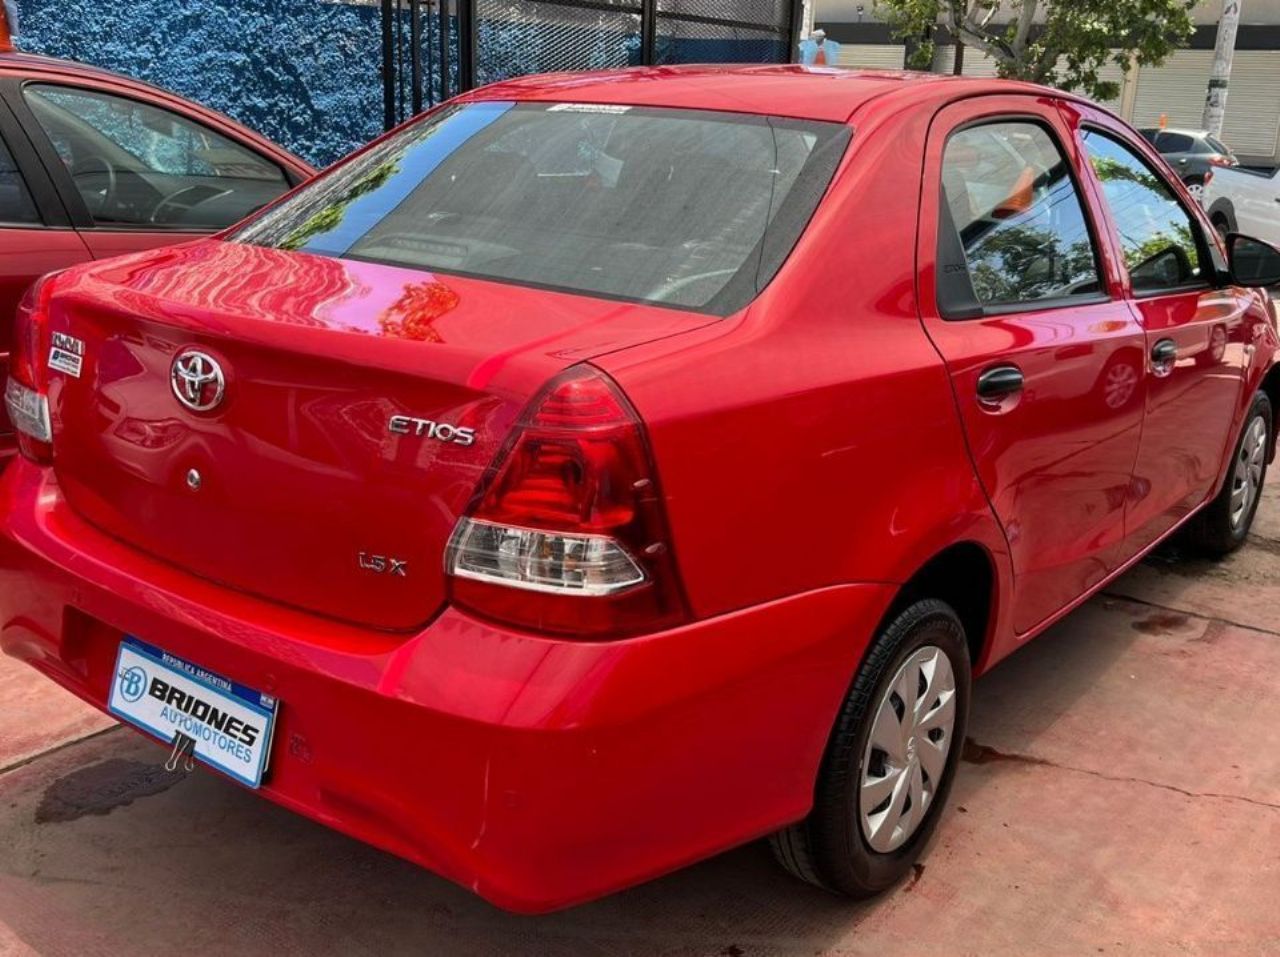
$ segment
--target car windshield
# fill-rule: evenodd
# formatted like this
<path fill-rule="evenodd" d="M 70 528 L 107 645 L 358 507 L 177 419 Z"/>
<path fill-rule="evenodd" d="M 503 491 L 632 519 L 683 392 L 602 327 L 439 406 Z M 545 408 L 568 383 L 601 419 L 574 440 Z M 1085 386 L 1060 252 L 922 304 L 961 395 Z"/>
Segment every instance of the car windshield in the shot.
<path fill-rule="evenodd" d="M 486 102 L 451 108 L 406 129 L 322 177 L 238 230 L 233 240 L 282 249 L 421 268 L 726 315 L 744 306 L 776 274 L 813 212 L 849 139 L 849 128 L 841 124 L 691 110 L 569 104 Z"/>

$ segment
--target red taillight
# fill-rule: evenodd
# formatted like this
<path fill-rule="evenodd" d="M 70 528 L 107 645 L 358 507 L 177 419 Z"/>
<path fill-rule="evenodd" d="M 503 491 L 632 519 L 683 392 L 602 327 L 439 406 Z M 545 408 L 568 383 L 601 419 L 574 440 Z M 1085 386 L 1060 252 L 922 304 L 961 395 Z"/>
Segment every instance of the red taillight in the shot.
<path fill-rule="evenodd" d="M 1208 157 L 1208 162 L 1211 166 L 1218 167 L 1235 167 L 1239 162 L 1233 157 L 1224 155 L 1215 154 Z"/>
<path fill-rule="evenodd" d="M 52 460 L 52 435 L 46 390 L 47 378 L 42 360 L 49 350 L 48 312 L 54 284 L 52 276 L 46 276 L 31 286 L 22 299 L 15 314 L 9 372 L 5 395 L 6 407 L 17 434 L 19 450 L 26 458 L 44 464 Z"/>
<path fill-rule="evenodd" d="M 476 501 L 451 538 L 447 560 L 453 600 L 475 612 L 538 631 L 592 638 L 617 637 L 670 626 L 687 618 L 654 466 L 638 416 L 611 380 L 593 368 L 582 365 L 556 377 L 528 407 L 481 485 Z"/>

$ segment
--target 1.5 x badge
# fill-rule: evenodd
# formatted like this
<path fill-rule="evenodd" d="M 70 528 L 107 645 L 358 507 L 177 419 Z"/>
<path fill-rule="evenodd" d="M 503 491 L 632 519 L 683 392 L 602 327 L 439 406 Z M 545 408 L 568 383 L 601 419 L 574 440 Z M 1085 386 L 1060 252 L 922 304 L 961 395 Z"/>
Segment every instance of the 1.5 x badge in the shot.
<path fill-rule="evenodd" d="M 77 378 L 81 376 L 84 353 L 84 344 L 82 340 L 60 332 L 53 332 L 52 337 L 52 345 L 49 356 L 48 363 L 49 367 L 56 370 Z"/>

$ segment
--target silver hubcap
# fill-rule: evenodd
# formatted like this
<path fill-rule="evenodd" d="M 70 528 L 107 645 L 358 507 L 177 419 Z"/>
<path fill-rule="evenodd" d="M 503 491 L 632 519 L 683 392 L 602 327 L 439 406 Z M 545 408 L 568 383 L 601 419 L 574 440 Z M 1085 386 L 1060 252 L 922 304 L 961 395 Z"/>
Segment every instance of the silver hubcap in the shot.
<path fill-rule="evenodd" d="M 895 850 L 911 837 L 922 823 L 942 782 L 950 748 L 955 717 L 955 679 L 950 660 L 940 648 L 927 645 L 913 653 L 895 675 L 874 714 L 872 730 L 863 761 L 859 800 L 859 814 L 864 837 L 873 850 L 883 853 Z"/>
<path fill-rule="evenodd" d="M 1261 488 L 1267 447 L 1266 422 L 1262 416 L 1256 416 L 1247 426 L 1238 453 L 1233 474 L 1230 502 L 1230 516 L 1232 528 L 1238 531 L 1246 520 Z"/>
<path fill-rule="evenodd" d="M 1198 202 L 1202 201 L 1204 193 L 1204 188 L 1202 184 L 1193 184 L 1186 187 L 1192 198 Z"/>

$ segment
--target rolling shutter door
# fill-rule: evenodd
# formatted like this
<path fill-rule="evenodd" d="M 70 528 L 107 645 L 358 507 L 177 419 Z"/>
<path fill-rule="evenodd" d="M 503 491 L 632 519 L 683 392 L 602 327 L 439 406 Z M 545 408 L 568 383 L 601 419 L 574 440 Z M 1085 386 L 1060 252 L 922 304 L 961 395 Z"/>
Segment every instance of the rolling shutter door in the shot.
<path fill-rule="evenodd" d="M 1137 127 L 1157 127 L 1162 114 L 1167 116 L 1168 126 L 1192 129 L 1200 129 L 1213 53 L 1205 50 L 1177 50 L 1159 67 L 1144 66 L 1139 70 L 1132 122 Z"/>
<path fill-rule="evenodd" d="M 842 43 L 839 50 L 839 66 L 869 69 L 902 70 L 904 63 L 905 47 L 900 44 L 848 44 Z"/>
<path fill-rule="evenodd" d="M 1277 148 L 1277 135 L 1280 128 L 1280 58 L 1275 51 L 1240 50 L 1235 53 L 1228 96 L 1223 138 L 1232 149 L 1245 157 L 1274 158 Z M 1143 67 L 1139 74 L 1133 124 L 1140 126 L 1156 126 L 1162 113 L 1168 115 L 1168 126 L 1201 129 L 1208 80 L 1214 52 L 1206 50 L 1179 50 L 1160 67 Z"/>

